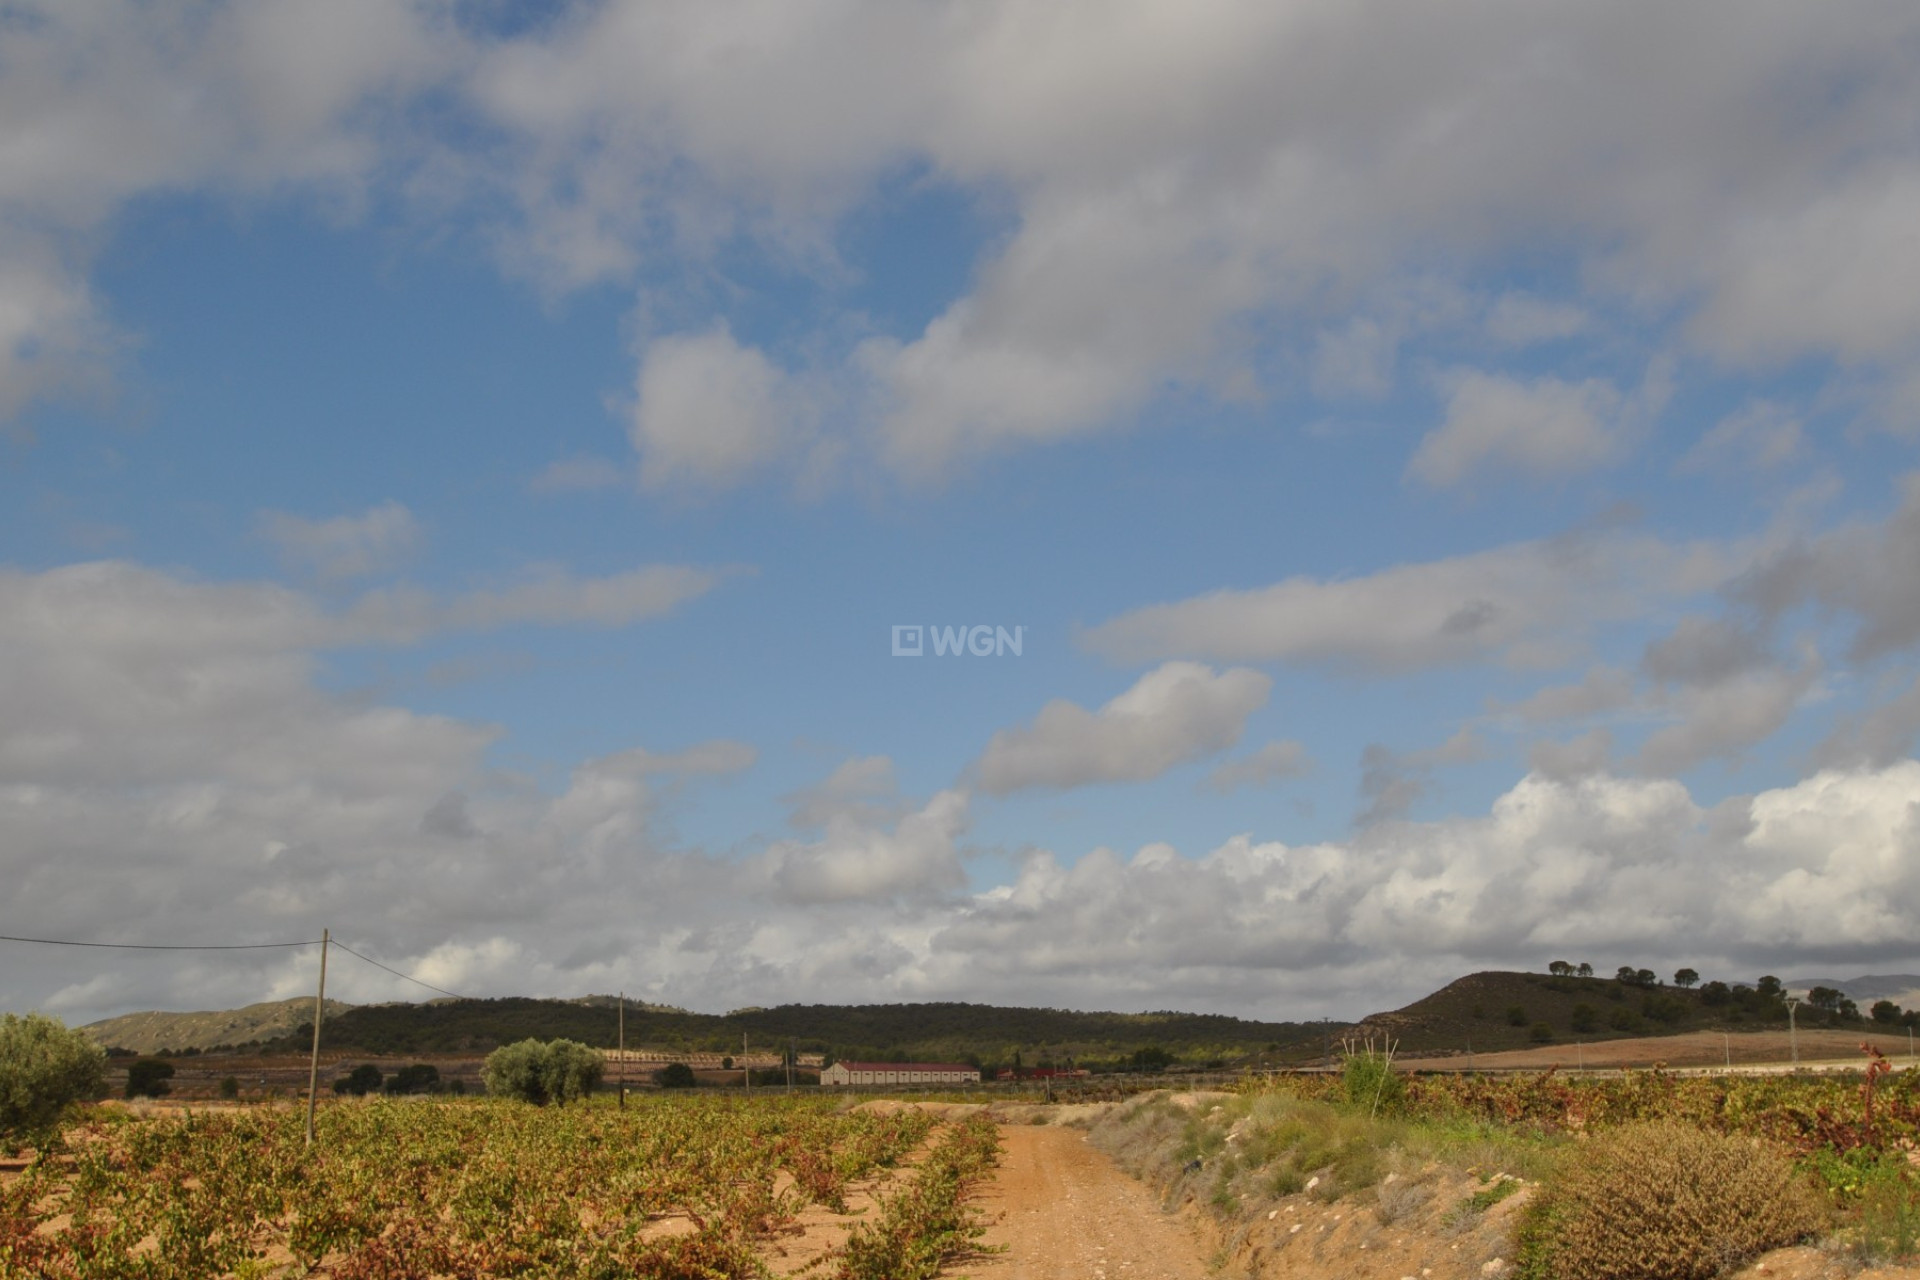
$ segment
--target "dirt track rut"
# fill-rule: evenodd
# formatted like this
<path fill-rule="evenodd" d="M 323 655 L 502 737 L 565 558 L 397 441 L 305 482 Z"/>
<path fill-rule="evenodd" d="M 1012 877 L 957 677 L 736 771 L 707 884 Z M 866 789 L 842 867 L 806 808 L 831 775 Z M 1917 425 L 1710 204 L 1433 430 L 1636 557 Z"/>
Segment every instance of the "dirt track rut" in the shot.
<path fill-rule="evenodd" d="M 996 1178 L 975 1203 L 998 1220 L 985 1238 L 985 1244 L 1011 1246 L 1007 1253 L 968 1260 L 952 1268 L 953 1273 L 984 1280 L 1204 1280 L 1210 1273 L 1202 1260 L 1203 1246 L 1179 1219 L 1163 1212 L 1151 1191 L 1116 1168 L 1109 1158 L 1088 1144 L 1082 1131 L 1061 1127 L 1009 1125 L 1000 1129 L 1004 1152 Z"/>

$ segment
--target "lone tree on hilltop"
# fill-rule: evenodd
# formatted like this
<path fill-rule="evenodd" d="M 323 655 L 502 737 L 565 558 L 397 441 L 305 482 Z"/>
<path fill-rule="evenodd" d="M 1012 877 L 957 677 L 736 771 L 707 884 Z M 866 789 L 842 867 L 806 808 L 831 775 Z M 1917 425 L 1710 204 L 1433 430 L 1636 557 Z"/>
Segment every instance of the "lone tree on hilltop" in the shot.
<path fill-rule="evenodd" d="M 1693 968 L 1681 968 L 1675 972 L 1673 980 L 1676 986 L 1683 988 L 1691 988 L 1700 981 L 1700 975 Z"/>
<path fill-rule="evenodd" d="M 1577 967 L 1575 976 L 1583 978 L 1590 978 L 1594 976 L 1594 971 L 1592 965 L 1586 962 L 1581 962 Z"/>
<path fill-rule="evenodd" d="M 1563 977 L 1572 976 L 1575 967 L 1569 962 L 1562 960 L 1554 960 L 1548 967 L 1549 973 L 1557 977 Z"/>

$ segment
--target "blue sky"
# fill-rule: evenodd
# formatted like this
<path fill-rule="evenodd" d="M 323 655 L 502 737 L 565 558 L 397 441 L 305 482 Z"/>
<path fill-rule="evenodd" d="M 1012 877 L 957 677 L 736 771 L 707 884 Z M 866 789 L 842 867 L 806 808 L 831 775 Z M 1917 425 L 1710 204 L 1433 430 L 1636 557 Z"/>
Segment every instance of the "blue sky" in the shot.
<path fill-rule="evenodd" d="M 1624 5 L 1582 15 L 1497 4 L 1417 19 L 1355 5 L 993 5 L 270 3 L 80 3 L 9 5 L 0 29 L 0 820 L 12 883 L 0 932 L 105 940 L 273 940 L 333 929 L 389 963 L 469 993 L 627 991 L 688 1006 L 927 998 L 1356 1017 L 1476 968 L 1586 959 L 1727 975 L 1913 964 L 1920 494 L 1912 452 L 1920 395 L 1920 116 L 1908 74 L 1920 23 L 1897 5 L 1830 14 Z M 140 1007 L 213 1007 L 302 990 L 311 960 L 110 962 L 19 951 L 0 975 L 0 1004 L 88 1018 Z M 893 625 L 1023 627 L 1019 655 L 891 657 Z M 369 969 L 342 998 L 401 998 L 408 989 Z"/>

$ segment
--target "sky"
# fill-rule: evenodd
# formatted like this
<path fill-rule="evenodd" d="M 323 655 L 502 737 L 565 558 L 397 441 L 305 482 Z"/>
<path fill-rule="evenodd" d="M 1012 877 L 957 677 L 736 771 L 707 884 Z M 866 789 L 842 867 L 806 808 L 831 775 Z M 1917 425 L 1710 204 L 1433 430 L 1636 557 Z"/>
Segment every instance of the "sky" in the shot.
<path fill-rule="evenodd" d="M 1357 0 L 580 0 L 0 0 L 0 934 L 99 942 L 233 945 L 335 936 L 391 967 L 462 995 L 626 993 L 688 1008 L 921 1000 L 1342 1019 L 1401 1004 L 1469 970 L 1584 962 L 1727 977 L 1916 970 L 1920 865 L 1920 9 L 1902 2 L 1396 6 Z M 0 943 L 0 1006 L 85 1021 L 139 1008 L 224 1008 L 312 990 L 315 950 L 126 953 Z M 344 957 L 328 993 L 358 1003 L 432 993 Z"/>

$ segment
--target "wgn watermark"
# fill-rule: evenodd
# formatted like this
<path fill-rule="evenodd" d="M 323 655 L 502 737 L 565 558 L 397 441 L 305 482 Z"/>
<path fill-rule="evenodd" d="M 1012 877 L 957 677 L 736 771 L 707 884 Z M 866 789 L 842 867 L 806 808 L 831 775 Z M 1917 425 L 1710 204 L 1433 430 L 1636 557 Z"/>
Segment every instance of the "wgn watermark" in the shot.
<path fill-rule="evenodd" d="M 892 626 L 892 655 L 896 657 L 922 657 L 927 651 L 927 640 L 931 632 L 932 652 L 935 656 L 1022 656 L 1025 626 L 1009 628 L 986 625 L 947 627 L 906 624 Z"/>

